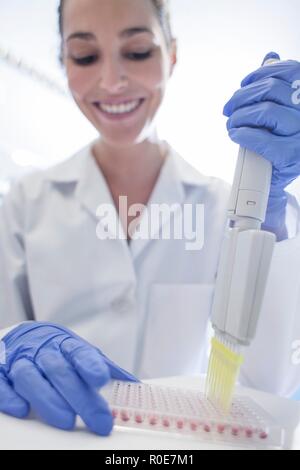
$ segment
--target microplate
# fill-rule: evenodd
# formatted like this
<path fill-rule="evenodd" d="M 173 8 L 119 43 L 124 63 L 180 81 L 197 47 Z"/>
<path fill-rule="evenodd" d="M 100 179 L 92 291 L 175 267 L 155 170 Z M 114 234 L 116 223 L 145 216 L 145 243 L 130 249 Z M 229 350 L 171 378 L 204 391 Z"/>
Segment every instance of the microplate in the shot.
<path fill-rule="evenodd" d="M 279 424 L 251 399 L 245 396 L 236 396 L 229 414 L 222 413 L 205 397 L 204 393 L 198 391 L 140 383 L 117 381 L 112 381 L 103 390 L 103 394 L 108 402 L 117 426 L 172 433 L 188 436 L 192 436 L 200 441 L 208 441 L 213 444 L 229 444 L 237 447 L 265 449 L 270 448 L 279 449 L 283 447 L 285 431 Z"/>

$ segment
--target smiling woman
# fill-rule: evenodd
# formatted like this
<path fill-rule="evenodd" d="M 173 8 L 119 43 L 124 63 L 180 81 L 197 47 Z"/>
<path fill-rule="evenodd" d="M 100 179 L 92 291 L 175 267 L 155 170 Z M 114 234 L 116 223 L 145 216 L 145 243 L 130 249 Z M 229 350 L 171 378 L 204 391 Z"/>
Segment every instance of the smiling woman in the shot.
<path fill-rule="evenodd" d="M 72 2 L 65 0 L 59 6 L 59 25 L 62 38 L 61 59 L 66 68 L 70 89 L 77 104 L 87 118 L 101 134 L 103 143 L 109 145 L 111 151 L 119 144 L 137 143 L 141 138 L 150 133 L 154 118 L 163 100 L 168 79 L 172 73 L 176 60 L 175 41 L 172 37 L 167 2 L 147 0 L 143 1 L 135 0 L 97 2 L 93 0 Z"/>
<path fill-rule="evenodd" d="M 168 5 L 167 1 L 143 0 L 84 0 L 64 0 L 59 6 L 59 26 L 62 39 L 61 58 L 65 68 L 71 93 L 80 110 L 98 131 L 101 137 L 93 146 L 93 154 L 105 177 L 116 206 L 118 206 L 119 194 L 128 195 L 130 205 L 136 203 L 147 204 L 165 158 L 164 144 L 157 138 L 155 119 L 163 101 L 168 81 L 172 74 L 176 61 L 176 40 L 172 37 Z M 120 214 L 124 226 L 128 226 L 132 219 L 128 214 L 124 215 Z M 136 174 L 135 180 L 129 182 L 127 175 Z"/>

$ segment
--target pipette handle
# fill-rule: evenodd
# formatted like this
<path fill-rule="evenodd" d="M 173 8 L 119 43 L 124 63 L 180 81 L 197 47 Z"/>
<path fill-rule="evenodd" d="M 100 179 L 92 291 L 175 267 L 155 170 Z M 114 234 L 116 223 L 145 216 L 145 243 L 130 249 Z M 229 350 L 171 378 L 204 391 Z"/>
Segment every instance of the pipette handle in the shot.
<path fill-rule="evenodd" d="M 272 171 L 272 164 L 264 158 L 244 148 L 240 147 L 228 210 L 228 217 L 232 223 L 225 236 L 222 248 L 219 266 L 212 312 L 212 322 L 216 331 L 232 342 L 242 345 L 249 345 L 255 336 L 271 264 L 276 239 L 275 234 L 260 230 L 262 224 L 265 220 L 270 190 Z M 278 62 L 278 59 L 270 59 L 263 65 Z"/>

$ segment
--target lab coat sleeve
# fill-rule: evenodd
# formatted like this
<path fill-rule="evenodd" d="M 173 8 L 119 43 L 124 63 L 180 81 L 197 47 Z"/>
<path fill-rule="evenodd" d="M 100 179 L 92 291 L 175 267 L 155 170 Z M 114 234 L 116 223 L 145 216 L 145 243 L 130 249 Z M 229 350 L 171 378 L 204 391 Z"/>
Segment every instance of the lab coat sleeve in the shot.
<path fill-rule="evenodd" d="M 272 393 L 287 397 L 291 397 L 300 387 L 300 205 L 295 196 L 289 193 L 289 201 L 287 211 L 286 222 L 289 238 L 276 244 L 261 312 L 256 336 L 250 347 L 245 350 L 245 362 L 241 374 L 241 382 L 245 385 Z"/>
<path fill-rule="evenodd" d="M 25 321 L 34 319 L 34 317 L 30 294 L 26 265 L 25 226 L 26 211 L 25 206 L 26 199 L 23 192 L 21 183 L 18 183 L 5 198 L 0 208 L 0 330 L 7 328 Z M 0 337 L 4 336 L 0 331 Z"/>

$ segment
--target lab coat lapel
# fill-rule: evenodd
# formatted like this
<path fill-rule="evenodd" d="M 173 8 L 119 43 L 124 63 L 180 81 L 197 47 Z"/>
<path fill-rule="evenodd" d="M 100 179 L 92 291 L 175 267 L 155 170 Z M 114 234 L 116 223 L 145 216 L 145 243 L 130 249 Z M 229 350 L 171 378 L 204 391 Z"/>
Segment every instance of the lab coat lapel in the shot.
<path fill-rule="evenodd" d="M 86 150 L 86 156 L 76 191 L 76 196 L 83 206 L 105 229 L 113 239 L 119 239 L 127 246 L 126 237 L 116 208 L 106 181 L 92 154 L 91 147 L 90 145 Z M 116 224 L 111 224 L 105 225 L 104 218 L 97 216 L 97 210 L 101 204 L 108 207 Z"/>
<path fill-rule="evenodd" d="M 153 239 L 157 239 L 161 230 L 166 224 L 170 224 L 172 218 L 180 212 L 179 209 L 185 198 L 185 190 L 178 171 L 175 160 L 175 153 L 169 145 L 169 147 L 167 158 L 162 168 L 158 179 L 147 206 L 147 210 L 142 215 L 138 230 L 138 235 L 137 239 L 133 239 L 130 246 L 133 259 L 136 259 Z M 173 206 L 174 204 L 178 207 L 172 212 L 166 211 L 165 216 L 152 218 L 148 215 L 151 214 L 151 209 L 155 205 L 162 205 Z M 151 239 L 149 238 L 150 224 L 151 222 Z"/>
<path fill-rule="evenodd" d="M 136 276 L 132 258 L 125 234 L 107 183 L 101 170 L 98 166 L 92 154 L 92 144 L 86 150 L 86 154 L 84 160 L 82 170 L 76 191 L 76 196 L 82 205 L 97 222 L 103 226 L 116 243 L 122 245 L 121 254 L 119 261 L 119 270 L 117 273 L 119 276 L 121 270 L 125 273 L 129 282 L 136 283 Z M 108 205 L 113 214 L 116 225 L 111 224 L 105 225 L 104 220 L 97 216 L 97 210 L 100 205 Z"/>

